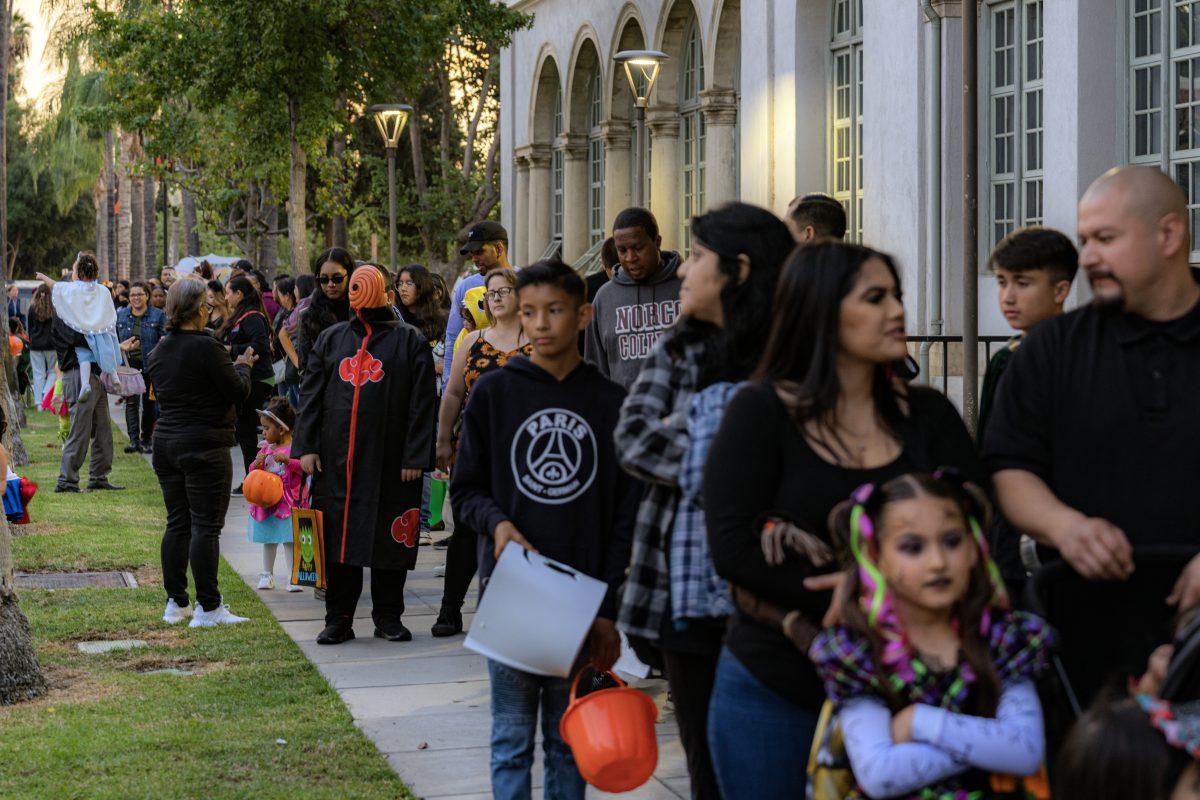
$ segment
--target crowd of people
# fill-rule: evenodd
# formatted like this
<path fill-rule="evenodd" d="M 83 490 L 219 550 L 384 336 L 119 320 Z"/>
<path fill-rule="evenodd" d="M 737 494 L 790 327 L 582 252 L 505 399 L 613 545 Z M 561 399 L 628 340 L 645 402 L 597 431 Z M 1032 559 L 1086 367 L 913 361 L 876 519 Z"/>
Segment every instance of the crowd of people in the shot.
<path fill-rule="evenodd" d="M 514 542 L 606 582 L 608 589 L 576 667 L 610 671 L 625 644 L 667 679 L 695 799 L 1048 797 L 1079 799 L 1200 797 L 1200 622 L 1200 510 L 1185 499 L 1200 480 L 1200 283 L 1189 265 L 1192 232 L 1184 192 L 1159 170 L 1126 166 L 1100 177 L 1080 200 L 1078 240 L 1044 227 L 1017 230 L 989 258 L 1003 313 L 1016 335 L 987 365 L 975 438 L 948 397 L 914 379 L 899 270 L 887 253 L 847 242 L 842 205 L 821 193 L 796 198 L 785 217 L 735 202 L 692 218 L 688 254 L 663 250 L 655 216 L 642 207 L 621 210 L 602 249 L 603 269 L 583 278 L 559 260 L 511 265 L 505 228 L 491 220 L 472 227 L 460 252 L 474 268 L 452 287 L 421 264 L 390 271 L 335 247 L 318 255 L 310 273 L 270 281 L 246 263 L 220 282 L 210 268 L 109 292 L 98 284 L 95 258 L 81 252 L 71 282 L 48 280 L 35 294 L 27 324 L 36 394 L 60 376 L 70 424 L 57 491 L 79 491 L 79 468 L 91 447 L 90 489 L 113 489 L 106 387 L 116 358 L 143 377 L 147 393 L 124 397 L 130 451 L 150 451 L 169 514 L 162 549 L 167 622 L 203 627 L 244 621 L 223 604 L 217 580 L 219 537 L 233 488 L 232 447 L 246 467 L 280 475 L 285 494 L 276 507 L 252 509 L 249 537 L 264 546 L 259 590 L 274 590 L 278 547 L 291 568 L 290 508 L 309 502 L 324 515 L 326 573 L 324 646 L 354 639 L 354 611 L 370 568 L 373 636 L 398 643 L 413 638 L 403 621 L 405 581 L 422 544 L 445 549 L 444 593 L 432 636 L 462 634 L 464 599 L 477 571 L 483 590 L 503 551 Z M 540 713 L 548 799 L 583 798 L 585 784 L 559 731 L 571 684 L 491 661 L 493 796 L 528 799 Z M 449 536 L 433 542 L 436 484 L 448 477 Z M 1079 267 L 1093 299 L 1068 314 L 1064 309 Z"/>

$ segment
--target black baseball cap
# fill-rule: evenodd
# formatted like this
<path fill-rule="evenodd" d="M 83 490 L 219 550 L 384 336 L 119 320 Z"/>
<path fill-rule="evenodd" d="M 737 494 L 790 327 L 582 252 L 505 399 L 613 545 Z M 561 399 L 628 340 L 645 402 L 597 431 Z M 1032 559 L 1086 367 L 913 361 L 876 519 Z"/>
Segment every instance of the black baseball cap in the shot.
<path fill-rule="evenodd" d="M 481 249 L 483 245 L 489 242 L 498 241 L 508 242 L 508 235 L 506 229 L 496 221 L 486 220 L 475 225 L 470 229 L 465 243 L 460 250 L 460 255 L 468 255 Z"/>

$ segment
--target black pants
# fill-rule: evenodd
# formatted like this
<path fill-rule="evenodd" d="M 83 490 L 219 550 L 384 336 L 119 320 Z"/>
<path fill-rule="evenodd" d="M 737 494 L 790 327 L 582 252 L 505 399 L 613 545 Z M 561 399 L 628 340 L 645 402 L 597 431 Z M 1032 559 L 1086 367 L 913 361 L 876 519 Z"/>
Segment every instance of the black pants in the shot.
<path fill-rule="evenodd" d="M 695 800 L 721 800 L 707 740 L 707 726 L 709 706 L 714 684 L 719 653 L 692 653 L 663 649 L 663 654 L 668 682 L 671 692 L 682 744 L 684 748 L 691 785 L 691 797 Z"/>
<path fill-rule="evenodd" d="M 245 470 L 248 474 L 251 465 L 257 456 L 259 436 L 259 420 L 258 411 L 263 408 L 274 390 L 272 386 L 257 380 L 252 380 L 249 396 L 239 410 L 235 429 L 236 439 L 243 456 Z"/>
<path fill-rule="evenodd" d="M 154 404 L 149 398 L 149 392 L 127 397 L 124 403 L 125 417 L 130 444 L 141 444 L 146 447 L 150 447 L 155 420 Z"/>
<path fill-rule="evenodd" d="M 341 564 L 327 558 L 326 567 L 327 584 L 325 597 L 327 626 L 342 620 L 353 621 L 356 606 L 363 589 L 363 567 Z M 388 622 L 400 620 L 405 609 L 404 591 L 408 570 L 393 570 L 372 568 L 370 584 L 372 603 L 372 619 L 378 624 L 382 621 Z"/>
<path fill-rule="evenodd" d="M 208 612 L 220 606 L 221 597 L 218 586 L 219 541 L 228 506 L 232 475 L 232 463 L 228 447 L 198 450 L 182 442 L 160 441 L 154 451 L 152 462 L 161 486 L 167 513 L 167 523 L 161 546 L 161 557 L 164 587 L 168 596 L 181 606 L 188 606 L 187 569 L 190 562 L 195 585 L 197 603 Z"/>
<path fill-rule="evenodd" d="M 447 550 L 442 607 L 458 611 L 464 604 L 466 594 L 478 569 L 478 555 L 479 537 L 473 529 L 455 519 L 455 524 Z"/>

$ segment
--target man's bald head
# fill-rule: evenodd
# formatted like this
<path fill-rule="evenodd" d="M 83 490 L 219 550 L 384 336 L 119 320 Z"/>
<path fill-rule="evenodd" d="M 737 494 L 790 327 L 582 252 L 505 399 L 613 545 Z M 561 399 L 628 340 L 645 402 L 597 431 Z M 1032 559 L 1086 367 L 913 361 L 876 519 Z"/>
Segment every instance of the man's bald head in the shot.
<path fill-rule="evenodd" d="M 1113 168 L 1095 180 L 1085 193 L 1081 202 L 1099 198 L 1111 192 L 1120 193 L 1112 199 L 1119 199 L 1124 213 L 1137 217 L 1149 227 L 1155 227 L 1166 215 L 1175 214 L 1187 222 L 1187 201 L 1182 189 L 1162 170 L 1154 167 L 1129 165 Z"/>

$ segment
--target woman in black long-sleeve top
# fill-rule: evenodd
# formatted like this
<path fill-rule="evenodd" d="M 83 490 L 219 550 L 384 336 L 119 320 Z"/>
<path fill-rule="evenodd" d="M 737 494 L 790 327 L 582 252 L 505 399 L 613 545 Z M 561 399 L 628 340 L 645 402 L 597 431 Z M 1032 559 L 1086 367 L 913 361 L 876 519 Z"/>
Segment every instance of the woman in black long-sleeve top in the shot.
<path fill-rule="evenodd" d="M 167 299 L 168 332 L 146 359 L 145 377 L 154 385 L 161 414 L 154 430 L 153 465 L 160 483 L 167 511 L 167 523 L 161 550 L 164 585 L 168 597 L 164 621 L 174 624 L 185 618 L 189 604 L 186 573 L 190 561 L 195 583 L 197 608 L 191 625 L 199 627 L 243 621 L 222 605 L 217 580 L 220 535 L 229 501 L 232 467 L 229 449 L 233 445 L 237 411 L 249 393 L 251 372 L 258 359 L 257 350 L 242 352 L 234 363 L 223 346 L 204 330 L 209 310 L 203 282 L 182 279 L 171 287 Z"/>
<path fill-rule="evenodd" d="M 252 368 L 250 393 L 239 408 L 236 429 L 236 441 L 242 452 L 245 470 L 249 472 L 258 450 L 258 411 L 263 408 L 274 389 L 274 375 L 269 356 L 271 351 L 271 330 L 257 288 L 251 280 L 242 275 L 229 280 L 225 289 L 227 302 L 231 312 L 215 336 L 228 347 L 230 357 L 236 359 L 250 348 L 262 356 Z M 233 493 L 241 494 L 239 486 Z"/>
<path fill-rule="evenodd" d="M 794 555 L 775 567 L 768 564 L 761 541 L 765 521 L 784 522 L 834 548 L 826 522 L 831 510 L 862 483 L 880 483 L 904 473 L 952 465 L 983 486 L 988 481 L 961 417 L 945 397 L 932 389 L 905 385 L 893 378 L 888 365 L 907 356 L 898 274 L 889 257 L 855 245 L 831 242 L 799 248 L 784 267 L 777 293 L 772 331 L 755 380 L 732 399 L 708 455 L 704 483 L 706 520 L 713 561 L 720 577 L 787 612 L 797 610 L 817 629 L 829 605 L 834 576 L 818 577 L 812 562 Z M 809 659 L 779 629 L 736 612 L 721 655 L 709 717 L 710 748 L 725 800 L 802 797 L 805 790 L 805 764 L 824 692 Z"/>

